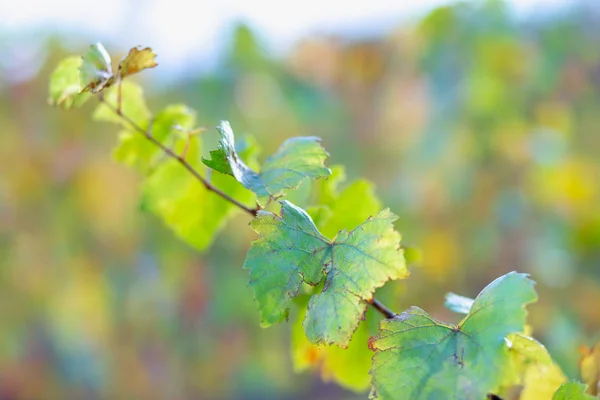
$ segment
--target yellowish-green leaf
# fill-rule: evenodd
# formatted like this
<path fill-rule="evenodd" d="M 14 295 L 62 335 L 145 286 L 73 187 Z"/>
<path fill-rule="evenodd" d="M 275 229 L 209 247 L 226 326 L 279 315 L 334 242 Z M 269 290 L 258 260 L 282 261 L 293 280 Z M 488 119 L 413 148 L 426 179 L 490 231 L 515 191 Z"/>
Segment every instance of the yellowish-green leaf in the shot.
<path fill-rule="evenodd" d="M 552 395 L 559 386 L 566 381 L 566 377 L 558 365 L 554 363 L 547 365 L 538 365 L 527 369 L 523 378 L 522 383 L 524 387 L 519 400 L 548 400 L 552 399 Z"/>
<path fill-rule="evenodd" d="M 111 59 L 103 45 L 101 43 L 97 43 L 89 47 L 82 57 L 82 63 L 80 69 L 80 82 L 84 92 L 90 91 L 93 93 L 98 93 L 110 86 L 115 82 L 115 78 L 112 72 L 111 63 Z"/>
<path fill-rule="evenodd" d="M 520 333 L 512 333 L 507 336 L 507 343 L 509 352 L 514 359 L 517 372 L 525 370 L 529 364 L 538 364 L 549 365 L 552 363 L 552 359 L 544 346 L 539 342 L 533 338 Z"/>
<path fill-rule="evenodd" d="M 146 104 L 144 97 L 142 88 L 140 86 L 130 82 L 123 82 L 121 90 L 121 111 L 123 115 L 143 129 L 147 129 L 151 114 Z M 133 130 L 131 124 L 125 119 L 119 116 L 115 111 L 118 106 L 118 96 L 119 88 L 115 86 L 107 90 L 104 94 L 104 101 L 108 104 L 99 104 L 93 114 L 93 119 L 119 124 L 128 130 Z"/>
<path fill-rule="evenodd" d="M 586 388 L 585 384 L 573 381 L 569 381 L 561 386 L 560 387 L 553 396 L 551 400 L 595 400 L 595 397 L 585 393 Z"/>
<path fill-rule="evenodd" d="M 130 49 L 128 55 L 119 63 L 118 72 L 120 78 L 137 73 L 145 69 L 153 68 L 158 65 L 155 60 L 156 54 L 148 47 L 141 49 L 135 47 Z"/>
<path fill-rule="evenodd" d="M 587 393 L 597 396 L 600 392 L 600 341 L 591 348 L 583 348 L 579 364 L 581 377 L 584 383 L 588 386 Z"/>
<path fill-rule="evenodd" d="M 545 347 L 540 343 L 534 339 L 521 333 L 512 333 L 507 336 L 507 343 L 512 364 L 512 367 L 505 371 L 503 387 L 508 387 L 515 385 L 522 385 L 523 387 L 519 400 L 551 400 L 554 393 L 566 379 L 559 366 L 554 363 Z"/>
<path fill-rule="evenodd" d="M 83 60 L 79 57 L 68 57 L 61 61 L 51 75 L 49 83 L 49 103 L 53 105 L 58 105 L 68 109 L 74 106 L 79 107 L 90 98 L 90 93 L 81 93 L 81 89 L 79 73 L 79 69 Z"/>

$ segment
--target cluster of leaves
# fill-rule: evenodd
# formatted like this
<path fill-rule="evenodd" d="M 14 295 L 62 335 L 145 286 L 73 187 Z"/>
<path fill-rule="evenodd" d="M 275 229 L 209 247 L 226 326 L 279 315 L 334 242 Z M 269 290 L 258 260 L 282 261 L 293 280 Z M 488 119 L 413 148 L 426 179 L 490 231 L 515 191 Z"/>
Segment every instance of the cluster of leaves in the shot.
<path fill-rule="evenodd" d="M 184 105 L 171 105 L 153 116 L 146 105 L 141 88 L 123 79 L 144 69 L 157 66 L 152 49 L 132 49 L 113 75 L 110 60 L 102 45 L 96 43 L 81 58 L 66 58 L 56 69 L 50 81 L 50 103 L 68 107 L 79 106 L 94 93 L 100 101 L 93 118 L 122 126 L 114 157 L 144 174 L 142 200 L 143 208 L 159 216 L 172 231 L 199 250 L 205 250 L 223 225 L 235 212 L 244 211 L 253 216 L 250 225 L 258 234 L 243 265 L 249 272 L 263 327 L 288 319 L 292 307 L 297 311 L 293 327 L 294 361 L 298 370 L 320 364 L 323 377 L 359 391 L 372 385 L 371 397 L 386 399 L 484 399 L 490 392 L 504 397 L 520 386 L 520 399 L 592 399 L 582 384 L 568 382 L 542 345 L 527 334 L 525 306 L 538 299 L 528 275 L 513 272 L 496 279 L 474 299 L 448 294 L 446 304 L 451 310 L 467 315 L 456 325 L 440 322 L 416 306 L 398 315 L 380 320 L 378 333 L 369 339 L 369 323 L 374 317 L 365 318 L 369 303 L 373 304 L 374 291 L 388 281 L 409 277 L 398 233 L 394 228 L 395 214 L 382 208 L 369 181 L 356 181 L 340 191 L 339 186 L 345 180 L 343 167 L 326 168 L 324 162 L 328 155 L 316 137 L 300 137 L 287 140 L 260 165 L 255 141 L 250 136 L 237 141 L 227 121 L 217 127 L 222 139 L 217 149 L 210 151 L 210 158 L 203 158 L 202 129 L 197 129 L 194 112 Z M 591 394 L 598 393 L 598 350 L 589 350 L 582 362 L 582 376 Z M 310 187 L 314 204 L 306 210 L 282 198 L 304 184 Z"/>

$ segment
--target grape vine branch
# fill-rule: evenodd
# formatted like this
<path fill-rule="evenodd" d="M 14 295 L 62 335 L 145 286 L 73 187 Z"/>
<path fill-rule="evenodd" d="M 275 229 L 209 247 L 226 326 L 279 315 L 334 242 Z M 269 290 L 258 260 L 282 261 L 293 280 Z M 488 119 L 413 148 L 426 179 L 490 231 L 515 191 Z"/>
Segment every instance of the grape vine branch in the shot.
<path fill-rule="evenodd" d="M 255 208 L 250 208 L 233 198 L 214 186 L 205 178 L 190 164 L 186 160 L 184 155 L 178 154 L 152 136 L 151 132 L 152 124 L 152 119 L 147 130 L 143 128 L 122 112 L 122 109 L 118 106 L 116 107 L 104 100 L 102 93 L 96 95 L 100 102 L 106 106 L 133 129 L 144 136 L 148 140 L 158 147 L 168 156 L 176 160 L 204 186 L 208 190 L 214 193 L 239 208 L 246 213 L 255 217 L 261 208 L 258 204 Z M 374 297 L 370 300 L 366 302 L 386 318 L 393 318 L 398 315 Z M 122 101 L 118 101 L 119 106 Z M 121 98 L 119 90 L 119 99 Z"/>

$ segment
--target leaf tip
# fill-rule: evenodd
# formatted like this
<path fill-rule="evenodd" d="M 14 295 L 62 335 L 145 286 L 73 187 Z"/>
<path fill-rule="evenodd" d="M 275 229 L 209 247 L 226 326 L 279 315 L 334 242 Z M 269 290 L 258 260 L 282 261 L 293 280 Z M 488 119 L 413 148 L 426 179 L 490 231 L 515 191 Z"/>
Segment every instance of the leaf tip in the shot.
<path fill-rule="evenodd" d="M 217 126 L 216 129 L 223 135 L 228 135 L 233 136 L 233 132 L 229 121 L 225 120 L 221 120 Z"/>

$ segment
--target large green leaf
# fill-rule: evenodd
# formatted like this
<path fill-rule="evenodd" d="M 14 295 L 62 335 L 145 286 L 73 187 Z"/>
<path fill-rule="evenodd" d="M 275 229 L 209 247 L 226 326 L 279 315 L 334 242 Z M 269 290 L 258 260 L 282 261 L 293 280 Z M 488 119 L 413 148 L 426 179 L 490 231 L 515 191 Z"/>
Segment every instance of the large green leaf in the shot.
<path fill-rule="evenodd" d="M 67 109 L 80 106 L 91 97 L 89 93 L 81 93 L 81 89 L 79 73 L 79 69 L 83 60 L 79 57 L 68 57 L 61 61 L 51 75 L 49 83 L 49 103 L 53 105 L 59 105 Z"/>
<path fill-rule="evenodd" d="M 322 164 L 329 154 L 319 145 L 320 139 L 315 137 L 298 137 L 289 139 L 283 143 L 279 149 L 265 161 L 260 173 L 256 172 L 246 165 L 236 152 L 233 132 L 228 122 L 224 121 L 217 128 L 221 135 L 221 139 L 218 149 L 210 152 L 211 158 L 202 160 L 205 164 L 216 171 L 233 176 L 245 187 L 251 190 L 257 195 L 259 203 L 266 204 L 270 199 L 282 197 L 286 191 L 295 189 L 307 178 L 314 179 L 329 176 L 331 171 Z"/>
<path fill-rule="evenodd" d="M 552 398 L 552 400 L 595 400 L 595 397 L 586 393 L 586 385 L 580 382 L 570 381 L 571 382 L 564 383 L 555 393 Z"/>
<path fill-rule="evenodd" d="M 312 343 L 335 344 L 346 347 L 366 308 L 365 300 L 371 299 L 375 288 L 382 286 L 387 280 L 402 278 L 408 275 L 399 245 L 400 236 L 393 228 L 393 222 L 397 217 L 387 209 L 367 220 L 350 232 L 343 229 L 332 241 L 321 234 L 305 211 L 286 201 L 282 201 L 281 217 L 263 210 L 250 224 L 259 235 L 248 253 L 243 267 L 250 270 L 251 282 L 262 317 L 262 324 L 266 326 L 284 319 L 288 316 L 290 302 L 298 293 L 302 282 L 315 286 L 325 280 L 322 292 L 312 297 L 309 303 L 307 316 L 304 322 L 305 332 Z"/>
<path fill-rule="evenodd" d="M 476 298 L 469 312 L 457 326 L 438 321 L 419 308 L 412 307 L 395 318 L 381 321 L 380 332 L 371 342 L 371 347 L 375 352 L 371 373 L 373 377 L 373 397 L 400 400 L 443 399 L 482 400 L 488 392 L 497 389 L 503 380 L 503 375 L 511 366 L 511 360 L 505 339 L 508 334 L 523 331 L 526 317 L 525 305 L 537 299 L 533 282 L 524 274 L 511 272 L 488 285 Z"/>

